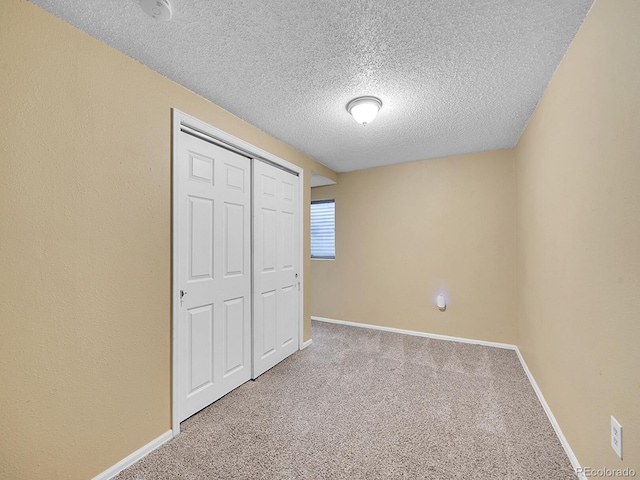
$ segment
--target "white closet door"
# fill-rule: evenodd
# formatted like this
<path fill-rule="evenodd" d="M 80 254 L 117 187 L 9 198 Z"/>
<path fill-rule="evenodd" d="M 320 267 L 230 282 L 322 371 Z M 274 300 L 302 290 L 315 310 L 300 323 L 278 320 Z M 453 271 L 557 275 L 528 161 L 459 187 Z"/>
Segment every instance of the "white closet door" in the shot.
<path fill-rule="evenodd" d="M 299 184 L 297 176 L 258 160 L 253 161 L 254 270 L 253 378 L 257 377 L 293 353 L 298 350 L 299 308 L 299 286 L 298 282 L 300 238 Z"/>
<path fill-rule="evenodd" d="M 250 160 L 244 157 L 184 133 L 180 133 L 178 140 L 179 183 L 175 194 L 179 196 L 179 252 L 180 258 L 179 287 L 183 293 L 180 300 L 179 315 L 180 343 L 178 348 L 179 382 L 179 417 L 181 422 L 251 378 L 251 313 Z"/>

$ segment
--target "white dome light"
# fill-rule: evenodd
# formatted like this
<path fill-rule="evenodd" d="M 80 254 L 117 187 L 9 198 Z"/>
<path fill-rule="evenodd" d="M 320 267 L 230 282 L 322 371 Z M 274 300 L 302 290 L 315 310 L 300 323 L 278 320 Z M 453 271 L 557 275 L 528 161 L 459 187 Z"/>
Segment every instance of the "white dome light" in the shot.
<path fill-rule="evenodd" d="M 359 97 L 352 100 L 347 104 L 347 110 L 357 122 L 363 125 L 366 125 L 372 122 L 376 117 L 382 105 L 381 100 L 376 97 L 368 96 L 362 96 L 364 97 Z"/>

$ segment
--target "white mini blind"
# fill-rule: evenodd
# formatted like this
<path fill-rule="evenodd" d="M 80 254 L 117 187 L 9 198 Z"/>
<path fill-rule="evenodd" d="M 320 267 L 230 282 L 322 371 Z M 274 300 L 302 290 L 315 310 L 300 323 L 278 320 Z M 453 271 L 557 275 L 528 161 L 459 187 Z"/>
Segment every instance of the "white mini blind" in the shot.
<path fill-rule="evenodd" d="M 320 201 L 311 201 L 311 258 L 330 259 L 335 259 L 335 200 L 324 200 Z"/>

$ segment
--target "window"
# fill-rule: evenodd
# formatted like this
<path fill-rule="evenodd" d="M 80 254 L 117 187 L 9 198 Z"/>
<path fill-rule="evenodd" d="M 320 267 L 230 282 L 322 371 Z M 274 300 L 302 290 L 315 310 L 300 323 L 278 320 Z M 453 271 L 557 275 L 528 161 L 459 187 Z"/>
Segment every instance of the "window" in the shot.
<path fill-rule="evenodd" d="M 311 201 L 311 258 L 322 259 L 335 259 L 335 200 L 324 200 L 320 201 Z"/>

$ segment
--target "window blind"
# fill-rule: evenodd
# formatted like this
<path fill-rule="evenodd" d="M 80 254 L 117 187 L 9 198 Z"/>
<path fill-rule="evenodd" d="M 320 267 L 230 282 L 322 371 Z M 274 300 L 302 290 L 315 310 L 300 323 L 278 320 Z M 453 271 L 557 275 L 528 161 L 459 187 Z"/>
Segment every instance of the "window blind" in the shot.
<path fill-rule="evenodd" d="M 320 201 L 311 201 L 311 258 L 330 259 L 335 259 L 335 200 L 324 200 Z"/>

